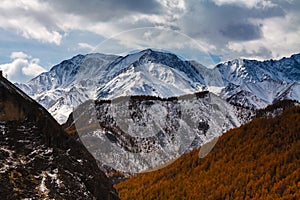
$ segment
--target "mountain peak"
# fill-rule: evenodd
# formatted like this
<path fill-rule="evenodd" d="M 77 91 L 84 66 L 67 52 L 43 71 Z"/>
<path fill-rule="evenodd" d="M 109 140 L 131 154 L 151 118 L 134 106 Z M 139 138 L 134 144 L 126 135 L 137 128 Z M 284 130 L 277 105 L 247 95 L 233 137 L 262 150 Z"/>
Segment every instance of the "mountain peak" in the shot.
<path fill-rule="evenodd" d="M 290 57 L 295 60 L 300 64 L 300 53 L 296 54 L 294 54 Z"/>
<path fill-rule="evenodd" d="M 152 48 L 148 48 L 141 51 L 142 52 L 150 53 L 156 51 L 151 49 Z"/>

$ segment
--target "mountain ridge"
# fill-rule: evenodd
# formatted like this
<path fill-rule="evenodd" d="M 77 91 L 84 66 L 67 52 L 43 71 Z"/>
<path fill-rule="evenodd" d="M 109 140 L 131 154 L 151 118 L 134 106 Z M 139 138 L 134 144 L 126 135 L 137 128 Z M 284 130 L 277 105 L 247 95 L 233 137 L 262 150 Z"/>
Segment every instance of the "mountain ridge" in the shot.
<path fill-rule="evenodd" d="M 206 91 L 193 94 L 189 94 L 177 97 L 164 98 L 149 96 L 131 96 L 117 97 L 116 99 L 88 101 L 76 108 L 70 116 L 64 127 L 68 132 L 78 138 L 90 151 L 99 162 L 101 169 L 106 170 L 108 167 L 107 175 L 111 174 L 111 168 L 120 172 L 131 174 L 153 169 L 177 158 L 183 154 L 204 144 L 213 139 L 218 137 L 225 131 L 238 126 L 244 122 L 245 116 L 241 117 L 237 108 L 231 105 L 214 94 Z"/>
<path fill-rule="evenodd" d="M 95 160 L 89 153 L 82 144 L 76 141 L 68 135 L 48 112 L 41 106 L 3 77 L 0 77 L 0 172 L 1 176 L 0 183 L 1 189 L 0 193 L 3 198 L 11 199 L 26 198 L 53 199 L 70 199 L 95 198 L 100 199 L 105 198 L 118 199 L 117 194 L 113 188 L 111 183 L 107 178 L 103 172 L 99 170 Z"/>
<path fill-rule="evenodd" d="M 110 99 L 120 96 L 145 95 L 165 97 L 178 96 L 206 90 L 213 92 L 229 102 L 236 105 L 247 107 L 252 109 L 263 108 L 275 101 L 285 99 L 291 99 L 300 100 L 300 95 L 299 91 L 300 87 L 299 79 L 300 75 L 300 54 L 295 54 L 288 58 L 283 58 L 279 60 L 258 61 L 254 60 L 238 59 L 218 64 L 215 68 L 210 69 L 194 61 L 188 61 L 182 60 L 174 54 L 156 51 L 149 49 L 124 56 L 120 56 L 97 54 L 78 55 L 55 66 L 48 72 L 42 74 L 25 84 L 15 84 L 45 107 L 61 123 L 65 122 L 71 110 L 88 99 Z"/>

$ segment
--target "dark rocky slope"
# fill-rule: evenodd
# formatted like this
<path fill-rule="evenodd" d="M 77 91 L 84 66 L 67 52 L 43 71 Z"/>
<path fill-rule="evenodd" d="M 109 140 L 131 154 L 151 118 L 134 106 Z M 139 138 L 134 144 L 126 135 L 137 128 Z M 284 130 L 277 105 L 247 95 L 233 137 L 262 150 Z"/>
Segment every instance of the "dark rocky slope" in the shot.
<path fill-rule="evenodd" d="M 102 171 L 98 168 L 95 160 L 82 144 L 76 141 L 63 131 L 59 125 L 47 111 L 4 78 L 0 76 L 0 193 L 1 199 L 21 199 L 25 198 L 42 199 L 119 199 L 111 183 Z"/>

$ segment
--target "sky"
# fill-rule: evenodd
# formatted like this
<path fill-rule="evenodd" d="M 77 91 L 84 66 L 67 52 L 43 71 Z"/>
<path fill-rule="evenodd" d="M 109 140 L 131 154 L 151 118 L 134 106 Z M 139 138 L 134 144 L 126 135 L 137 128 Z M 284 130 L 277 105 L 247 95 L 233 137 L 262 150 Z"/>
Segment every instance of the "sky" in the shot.
<path fill-rule="evenodd" d="M 12 82 L 25 82 L 64 60 L 79 54 L 84 54 L 95 52 L 124 55 L 139 49 L 148 48 L 159 49 L 174 52 L 185 59 L 198 61 L 208 66 L 212 66 L 219 62 L 237 58 L 243 58 L 263 60 L 268 59 L 278 59 L 300 52 L 300 0 L 294 0 L 88 0 L 84 1 L 78 0 L 2 0 L 0 4 L 0 68 Z"/>

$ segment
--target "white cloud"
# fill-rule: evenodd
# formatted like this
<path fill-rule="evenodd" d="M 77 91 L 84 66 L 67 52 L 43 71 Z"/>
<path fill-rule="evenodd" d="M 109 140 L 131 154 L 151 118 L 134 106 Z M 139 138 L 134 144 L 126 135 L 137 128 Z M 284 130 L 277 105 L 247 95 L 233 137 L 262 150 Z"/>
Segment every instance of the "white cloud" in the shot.
<path fill-rule="evenodd" d="M 2 64 L 1 63 L 0 68 L 10 81 L 15 82 L 22 82 L 27 81 L 32 78 L 40 74 L 41 73 L 47 71 L 43 67 L 39 65 L 39 59 L 35 58 L 33 58 L 29 55 L 28 55 L 23 52 L 13 52 L 12 51 L 11 56 L 12 61 L 9 63 Z"/>
<path fill-rule="evenodd" d="M 35 77 L 36 76 L 46 71 L 43 67 L 39 65 L 39 59 L 32 59 L 34 60 L 30 60 L 29 63 L 27 61 L 27 65 L 26 65 L 22 68 L 22 72 L 27 76 Z"/>
<path fill-rule="evenodd" d="M 12 52 L 10 57 L 11 59 L 15 59 L 19 58 L 24 59 L 30 58 L 30 56 L 29 56 L 23 52 Z"/>
<path fill-rule="evenodd" d="M 36 39 L 40 41 L 45 42 L 52 43 L 57 45 L 61 44 L 62 36 L 58 31 L 62 29 L 57 25 L 59 15 L 51 14 L 56 12 L 50 8 L 46 2 L 35 0 L 28 1 L 24 0 L 18 0 L 14 1 L 6 0 L 2 0 L 0 6 L 0 27 L 5 29 L 14 30 L 16 31 L 24 37 L 30 39 Z"/>
<path fill-rule="evenodd" d="M 84 49 L 91 50 L 95 49 L 95 47 L 89 44 L 85 43 L 78 43 L 78 48 L 80 49 Z"/>
<path fill-rule="evenodd" d="M 247 6 L 248 8 L 263 7 L 261 8 L 270 7 L 276 6 L 269 0 L 213 0 L 216 4 L 220 6 L 223 5 L 230 4 L 234 4 L 243 6 Z"/>

